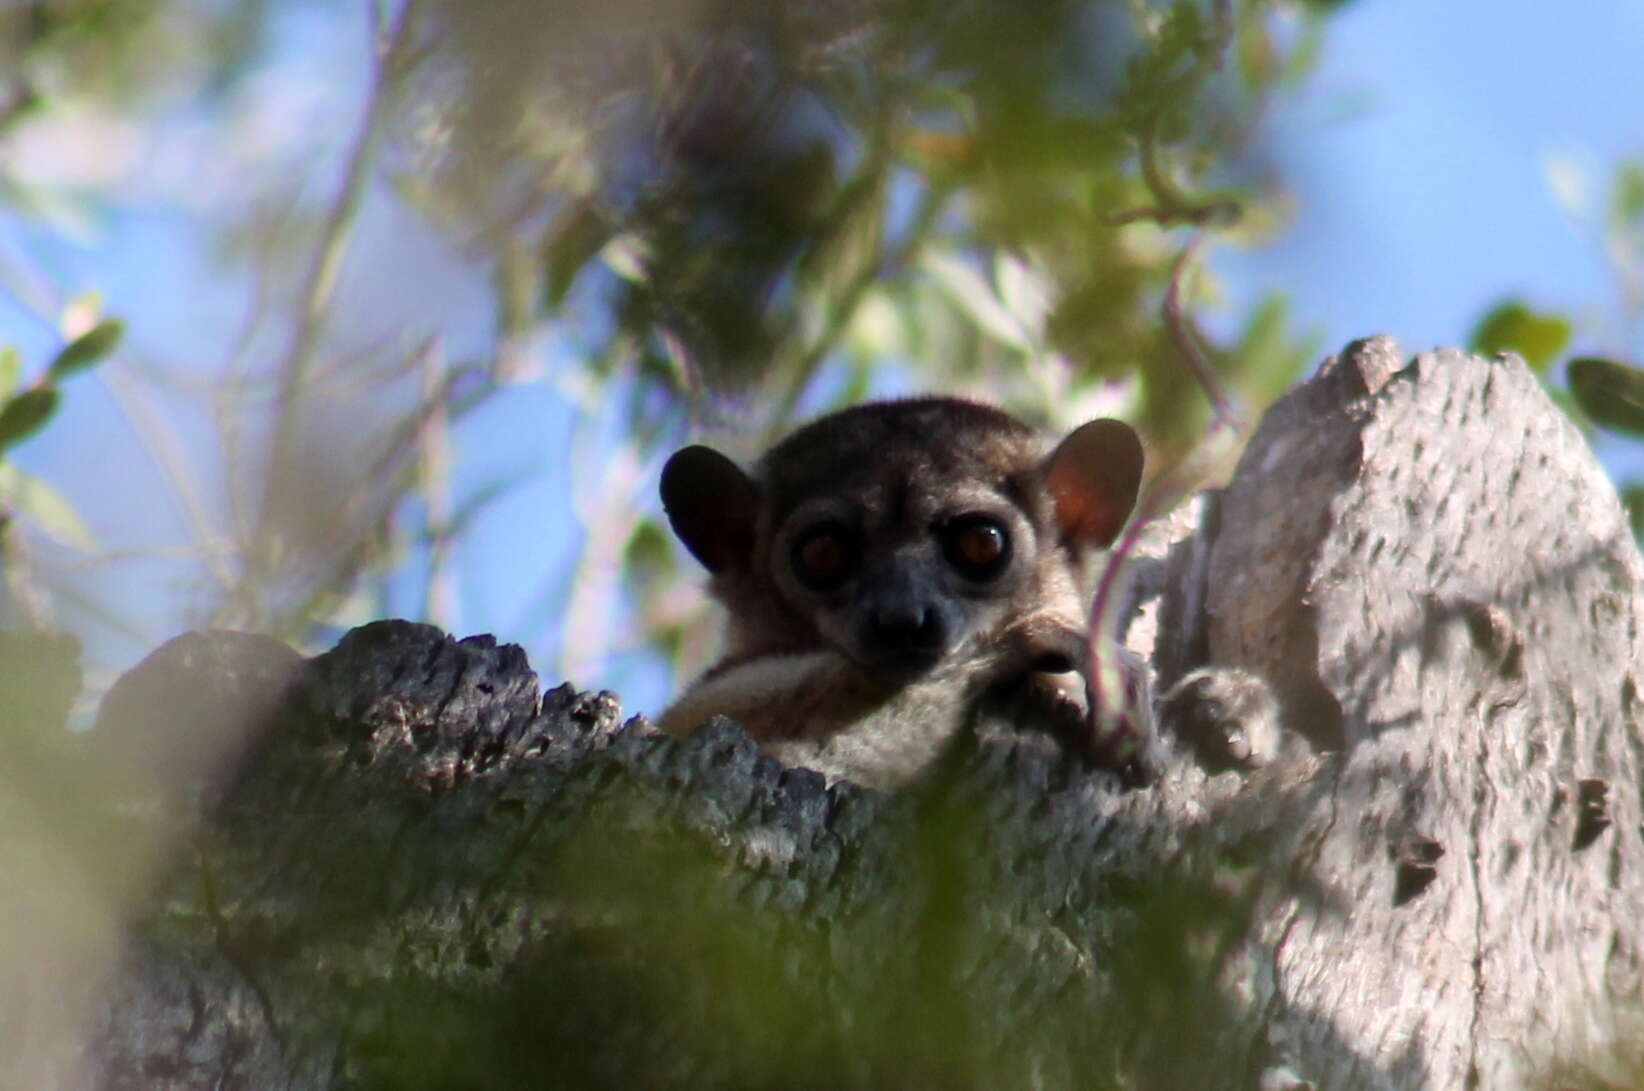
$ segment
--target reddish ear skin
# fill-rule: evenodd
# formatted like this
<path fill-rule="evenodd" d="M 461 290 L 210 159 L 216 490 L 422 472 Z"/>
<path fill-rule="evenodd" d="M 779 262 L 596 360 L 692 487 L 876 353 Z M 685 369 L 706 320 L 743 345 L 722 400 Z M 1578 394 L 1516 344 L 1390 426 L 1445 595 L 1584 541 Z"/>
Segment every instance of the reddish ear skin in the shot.
<path fill-rule="evenodd" d="M 660 492 L 663 505 L 675 534 L 710 572 L 716 573 L 741 565 L 749 559 L 753 550 L 759 498 L 756 486 L 733 461 L 709 447 L 696 445 L 681 449 L 671 456 L 661 472 Z"/>
<path fill-rule="evenodd" d="M 1045 463 L 1044 480 L 1054 500 L 1058 522 L 1066 540 L 1088 547 L 1105 548 L 1116 538 L 1134 507 L 1141 479 L 1144 458 L 1140 440 L 1129 424 L 1111 419 L 1099 419 L 1088 422 L 1067 435 Z"/>

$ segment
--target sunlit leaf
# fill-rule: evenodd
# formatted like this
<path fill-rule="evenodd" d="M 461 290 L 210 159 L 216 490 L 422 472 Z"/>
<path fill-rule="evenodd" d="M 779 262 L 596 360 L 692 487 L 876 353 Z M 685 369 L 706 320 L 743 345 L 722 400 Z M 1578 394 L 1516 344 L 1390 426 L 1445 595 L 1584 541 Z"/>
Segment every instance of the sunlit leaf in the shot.
<path fill-rule="evenodd" d="M 68 339 L 72 340 L 89 331 L 101 321 L 104 310 L 104 299 L 100 290 L 88 289 L 77 294 L 64 304 L 58 318 L 60 328 Z"/>
<path fill-rule="evenodd" d="M 376 581 L 362 580 L 341 592 L 318 596 L 312 605 L 309 614 L 314 623 L 326 626 L 340 633 L 383 616 L 386 604 L 380 586 Z"/>
<path fill-rule="evenodd" d="M 34 527 L 57 542 L 81 552 L 94 552 L 98 547 L 98 542 L 71 503 L 50 484 L 10 463 L 0 463 L 0 497 L 4 497 L 6 506 L 27 518 Z"/>
<path fill-rule="evenodd" d="M 1596 358 L 1582 358 L 1571 361 L 1568 370 L 1569 387 L 1581 409 L 1599 426 L 1611 430 L 1644 436 L 1644 370 L 1614 361 Z"/>
<path fill-rule="evenodd" d="M 1469 343 L 1473 351 L 1487 356 L 1505 352 L 1517 352 L 1537 372 L 1543 371 L 1559 354 L 1567 344 L 1572 333 L 1572 324 L 1566 317 L 1552 313 L 1536 313 L 1519 300 L 1509 300 L 1499 304 L 1486 314 L 1475 329 Z"/>
<path fill-rule="evenodd" d="M 995 340 L 1024 354 L 1032 351 L 1021 324 L 995 295 L 983 276 L 952 253 L 932 251 L 924 255 L 921 264 L 945 291 L 953 303 L 980 329 Z"/>
<path fill-rule="evenodd" d="M 21 356 L 14 347 L 0 348 L 0 397 L 8 396 L 17 389 L 21 377 Z"/>
<path fill-rule="evenodd" d="M 1001 250 L 995 257 L 994 277 L 1001 303 L 1023 328 L 1031 332 L 1036 339 L 1041 336 L 1053 302 L 1053 294 L 1044 277 L 1018 255 Z"/>
<path fill-rule="evenodd" d="M 631 282 L 643 282 L 647 276 L 647 268 L 650 258 L 649 247 L 639 236 L 629 233 L 612 238 L 601 250 L 600 254 L 604 262 L 616 275 Z"/>
<path fill-rule="evenodd" d="M 56 410 L 60 395 L 54 386 L 42 386 L 30 389 L 14 396 L 0 410 L 0 449 L 12 447 L 37 432 L 50 418 Z"/>
<path fill-rule="evenodd" d="M 908 350 L 902 313 L 882 292 L 871 292 L 866 293 L 857 306 L 847 332 L 846 344 L 855 358 L 865 361 L 882 359 Z"/>
<path fill-rule="evenodd" d="M 52 380 L 60 380 L 95 365 L 108 356 L 118 345 L 124 335 L 124 323 L 116 318 L 102 321 L 64 347 L 50 366 L 49 375 Z"/>

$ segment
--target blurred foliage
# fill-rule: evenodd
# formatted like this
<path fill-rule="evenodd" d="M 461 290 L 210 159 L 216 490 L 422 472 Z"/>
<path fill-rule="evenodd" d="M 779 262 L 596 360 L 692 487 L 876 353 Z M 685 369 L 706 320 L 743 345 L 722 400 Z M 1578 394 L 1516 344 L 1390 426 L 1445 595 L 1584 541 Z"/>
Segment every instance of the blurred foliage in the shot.
<path fill-rule="evenodd" d="M 1520 300 L 1507 300 L 1492 308 L 1477 324 L 1470 340 L 1472 351 L 1490 355 L 1515 351 L 1538 373 L 1542 373 L 1566 346 L 1572 333 L 1572 322 L 1560 315 L 1535 313 Z"/>
<path fill-rule="evenodd" d="M 1595 211 L 1567 195 L 1587 188 L 1584 177 L 1555 187 L 1573 218 L 1591 227 L 1615 278 L 1617 295 L 1609 314 L 1579 316 L 1534 308 L 1522 299 L 1508 298 L 1494 305 L 1476 325 L 1468 347 L 1481 353 L 1517 352 L 1546 381 L 1550 394 L 1580 425 L 1632 438 L 1644 437 L 1644 369 L 1627 361 L 1644 330 L 1644 161 L 1627 157 L 1614 166 L 1602 205 Z M 1617 487 L 1635 537 L 1644 543 L 1644 470 L 1635 458 L 1632 468 L 1617 472 Z M 1607 337 L 1617 347 L 1617 351 L 1573 357 L 1556 376 L 1549 368 L 1574 340 L 1593 342 Z M 1609 318 L 1610 331 L 1603 330 L 1603 319 Z"/>
<path fill-rule="evenodd" d="M 47 381 L 56 382 L 99 363 L 117 348 L 124 334 L 124 323 L 118 320 L 103 320 L 65 346 L 52 361 L 47 373 Z"/>
<path fill-rule="evenodd" d="M 1567 376 L 1570 391 L 1576 403 L 1593 423 L 1603 428 L 1636 436 L 1644 436 L 1644 370 L 1614 361 L 1594 358 L 1578 358 L 1568 363 Z"/>
<path fill-rule="evenodd" d="M 854 906 L 821 883 L 744 872 L 728 883 L 722 848 L 684 831 L 664 838 L 619 813 L 633 790 L 617 779 L 561 850 L 535 905 L 544 933 L 525 959 L 504 950 L 501 988 L 407 971 L 355 990 L 350 1006 L 365 1029 L 343 1054 L 348 1086 L 408 1088 L 494 1087 L 548 1076 L 562 1088 L 993 1088 L 1021 1086 L 1026 1071 L 1037 1088 L 1213 1087 L 1226 1062 L 1228 1042 L 1248 1039 L 1253 1015 L 1217 977 L 1246 927 L 1263 882 L 1220 861 L 1198 873 L 1161 866 L 1156 873 L 1076 886 L 1059 916 L 1019 909 L 1019 892 L 1000 889 L 1020 880 L 999 860 L 976 811 L 921 813 L 917 830 L 898 829 L 874 905 Z M 784 893 L 789 886 L 842 902 L 826 915 Z M 1093 915 L 1108 925 L 1096 939 L 1086 930 Z M 472 954 L 489 971 L 488 952 Z"/>
<path fill-rule="evenodd" d="M 120 910 L 130 905 L 148 877 L 153 858 L 150 845 L 126 815 L 117 825 L 109 802 L 118 783 L 103 761 L 63 728 L 70 706 L 82 683 L 78 641 L 69 635 L 0 632 L 0 871 L 6 878 L 0 889 L 0 1050 L 5 1056 L 3 1081 L 7 1086 L 62 1087 L 78 1085 L 69 1075 L 64 1045 L 75 1041 L 91 1007 L 90 981 L 98 980 L 119 955 Z"/>
<path fill-rule="evenodd" d="M 457 592 L 448 558 L 474 514 L 509 486 L 453 472 L 455 430 L 512 385 L 549 383 L 569 407 L 570 502 L 584 532 L 580 562 L 551 575 L 537 603 L 570 655 L 600 656 L 630 636 L 601 622 L 619 600 L 672 653 L 701 656 L 707 645 L 694 572 L 655 522 L 654 474 L 660 456 L 693 426 L 735 432 L 714 440 L 748 456 L 798 419 L 848 400 L 914 388 L 983 395 L 1051 428 L 1107 413 L 1127 415 L 1167 463 L 1191 448 L 1227 392 L 1254 403 L 1283 387 L 1312 352 L 1272 298 L 1219 343 L 1193 317 L 1218 289 L 1196 260 L 1205 241 L 1252 240 L 1279 226 L 1277 183 L 1247 152 L 1269 102 L 1298 82 L 1316 54 L 1327 6 L 1264 0 L 41 0 L 0 6 L 0 208 L 26 244 L 0 254 L 6 316 L 71 336 L 33 369 L 37 350 L 0 354 L 0 495 L 4 526 L 5 624 L 43 628 L 69 613 L 115 632 L 202 624 L 250 629 L 301 641 L 384 612 L 392 586 L 422 586 L 420 613 L 445 623 Z M 196 334 L 194 298 L 178 298 L 176 315 L 129 314 L 131 342 L 91 376 L 169 490 L 192 573 L 160 619 L 130 618 L 108 595 L 76 581 L 85 568 L 153 560 L 128 541 L 106 547 L 43 477 L 17 465 L 14 446 L 62 420 L 61 389 L 123 342 L 49 257 L 34 257 L 26 238 L 94 244 L 98 226 L 166 192 L 226 283 L 244 287 L 244 320 L 222 344 Z M 429 224 L 484 283 L 491 332 L 477 352 L 459 333 L 476 323 L 455 305 L 387 327 L 349 289 L 410 282 L 414 277 L 382 257 L 383 235 Z M 959 1071 L 966 997 L 926 987 L 925 1020 L 889 991 L 862 1000 L 892 1030 L 909 1027 L 924 1043 L 909 1072 Z M 699 989 L 744 980 L 751 968 L 721 917 L 674 924 L 705 954 L 686 969 Z M 589 996 L 621 997 L 653 979 L 595 951 L 551 960 L 550 973 L 592 975 Z M 353 99 L 307 113 L 313 69 L 294 69 L 292 50 L 324 52 L 363 26 L 358 52 L 318 77 Z M 804 1023 L 805 1009 L 756 992 L 697 1029 L 713 1036 L 747 1023 Z M 1176 927 L 1177 892 L 1136 892 L 1161 923 L 1137 944 L 1142 977 Z M 590 891 L 616 906 L 665 904 L 658 891 L 687 880 L 659 871 L 625 891 Z M 573 860 L 567 882 L 634 876 L 632 844 L 614 845 L 621 866 Z M 33 847 L 79 827 L 60 818 L 0 824 Z M 415 1085 L 428 1071 L 403 1072 L 404 1040 L 380 1052 L 379 1084 Z M 122 891 L 82 903 L 99 921 L 142 885 L 140 867 L 120 870 Z M 395 1025 L 420 1036 L 435 1002 L 412 994 Z M 786 1078 L 803 1076 L 815 1053 L 786 1053 L 781 1042 L 767 1057 Z M 305 11 L 326 28 L 320 37 L 280 38 Z M 886 1071 L 903 1064 L 892 1034 L 869 1060 Z M 109 458 L 103 435 L 76 437 L 85 458 Z M 7 958 L 7 982 L 28 977 L 28 960 Z M 514 1004 L 560 1028 L 564 1012 Z M 32 776 L 14 765 L 0 802 Z M 159 336 L 168 319 L 187 318 L 187 335 Z M 1067 1027 L 1105 1050 L 1103 1028 Z"/>
<path fill-rule="evenodd" d="M 1278 227 L 1277 182 L 1246 153 L 1272 98 L 1306 76 L 1330 7 L 1275 0 L 1057 0 L 1025 5 L 919 0 L 825 0 L 777 5 L 744 0 L 493 0 L 372 0 L 335 11 L 369 23 L 369 53 L 358 58 L 359 108 L 328 115 L 337 173 L 308 178 L 269 158 L 233 181 L 241 197 L 206 225 L 227 266 L 246 272 L 253 296 L 242 342 L 218 368 L 212 403 L 225 465 L 169 469 L 207 584 L 196 619 L 299 638 L 381 612 L 382 589 L 421 568 L 431 620 L 444 620 L 456 593 L 446 568 L 457 532 L 507 482 L 457 482 L 450 467 L 452 429 L 509 385 L 544 374 L 538 347 L 545 332 L 571 347 L 577 362 L 552 380 L 578 400 L 572 457 L 628 476 L 594 484 L 576 505 L 587 533 L 585 561 L 543 595 L 543 613 L 598 655 L 623 638 L 600 621 L 618 596 L 633 603 L 636 626 L 672 650 L 700 646 L 701 617 L 672 551 L 662 550 L 644 470 L 696 420 L 748 456 L 804 415 L 890 389 L 977 393 L 1057 430 L 1106 412 L 1135 419 L 1165 465 L 1190 450 L 1217 406 L 1266 402 L 1294 377 L 1317 347 L 1294 332 L 1283 299 L 1267 299 L 1223 345 L 1192 317 L 1218 293 L 1189 247 L 1202 239 L 1248 241 Z M 0 138 L 102 115 L 141 129 L 180 107 L 234 117 L 292 4 L 62 0 L 7 7 L 0 21 Z M 493 340 L 480 357 L 446 353 L 448 316 L 430 315 L 427 328 L 350 336 L 339 287 L 369 267 L 360 222 L 387 213 L 431 223 L 488 274 Z M 51 225 L 95 213 L 95 195 L 0 168 L 0 202 Z M 27 394 L 0 427 L 16 437 L 51 413 L 46 391 Z M 119 328 L 103 327 L 56 364 L 63 377 Z M 612 551 L 630 561 L 622 583 L 600 574 Z"/>
<path fill-rule="evenodd" d="M 60 382 L 99 364 L 116 349 L 124 333 L 120 320 L 101 320 L 63 346 L 45 370 L 28 387 L 21 387 L 22 367 L 20 354 L 10 346 L 0 348 L 0 567 L 0 572 L 12 600 L 17 604 L 21 627 L 38 628 L 44 620 L 36 606 L 40 597 L 27 566 L 17 562 L 22 548 L 13 516 L 20 515 L 31 526 L 56 541 L 85 552 L 96 547 L 79 514 L 58 491 L 36 476 L 26 473 L 6 457 L 9 451 L 41 431 L 57 414 L 61 399 Z"/>
<path fill-rule="evenodd" d="M 214 117 L 223 127 L 210 152 L 254 163 L 200 231 L 249 296 L 244 333 L 203 376 L 145 361 L 153 387 L 192 389 L 212 411 L 217 439 L 187 452 L 203 465 L 175 468 L 169 423 L 142 433 L 147 455 L 166 467 L 209 593 L 192 620 L 302 637 L 378 613 L 394 579 L 423 584 L 424 615 L 443 622 L 450 546 L 507 481 L 454 482 L 451 430 L 510 385 L 547 380 L 576 409 L 566 446 L 589 482 L 576 512 L 586 533 L 583 566 L 547 581 L 540 613 L 596 655 L 610 650 L 579 595 L 601 610 L 626 593 L 644 632 L 678 658 L 703 655 L 701 611 L 648 493 L 658 456 L 693 427 L 735 433 L 714 441 L 748 456 L 801 416 L 890 389 L 978 393 L 1053 429 L 1107 412 L 1136 420 L 1163 465 L 1191 450 L 1224 393 L 1256 410 L 1317 353 L 1277 295 L 1234 317 L 1220 340 L 1197 319 L 1221 298 L 1196 255 L 1282 229 L 1280 184 L 1249 151 L 1275 97 L 1301 85 L 1339 0 L 948 0 L 606 0 L 370 0 L 311 4 L 328 18 L 369 22 L 370 39 L 338 81 L 359 87 L 358 102 L 319 121 L 335 144 L 255 158 L 264 119 L 244 107 L 291 4 L 205 0 L 41 0 L 0 5 L 0 208 L 43 232 L 61 232 L 115 200 L 115 183 L 26 177 L 9 154 L 22 135 L 67 131 L 66 148 L 89 115 L 148 130 L 168 111 Z M 12 457 L 17 445 L 61 418 L 59 384 L 105 359 L 123 336 L 119 322 L 64 322 L 74 306 L 0 259 L 0 292 L 69 339 L 26 386 L 23 355 L 0 346 L 0 545 L 12 619 L 51 615 L 20 529 L 88 554 L 102 550 L 79 511 Z M 360 221 L 395 213 L 431 224 L 486 278 L 491 335 L 481 354 L 447 352 L 452 316 L 382 333 L 349 309 L 338 283 L 394 277 L 361 242 Z M 1205 1017 L 1181 939 L 1231 919 L 1214 886 L 1130 890 L 1142 914 L 1116 949 L 1133 979 L 1184 988 L 1137 1012 L 1138 1026 Z M 1644 314 L 1644 164 L 1619 167 L 1599 226 L 1618 279 L 1623 329 Z M 1477 348 L 1519 351 L 1557 385 L 1550 362 L 1592 332 L 1576 318 L 1509 299 L 1479 321 Z M 1566 371 L 1570 402 L 1602 428 L 1637 421 L 1640 381 L 1620 345 Z M 613 841 L 609 860 L 572 861 L 566 882 L 634 884 L 590 891 L 608 904 L 652 908 L 676 874 L 633 870 L 645 847 Z M 401 1072 L 406 1040 L 436 1041 L 436 1000 L 405 995 L 406 1021 L 387 1025 L 378 1086 L 432 1084 L 428 1072 Z M 695 981 L 718 987 L 752 973 L 734 934 L 673 921 L 705 953 Z M 548 965 L 618 996 L 649 979 L 596 945 Z M 551 1042 L 606 1014 L 508 1001 L 502 1010 Z M 929 1057 L 963 1037 L 965 996 L 925 995 Z M 806 1013 L 758 991 L 718 1019 L 802 1026 Z M 73 826 L 45 806 L 24 832 L 32 847 Z M 550 375 L 539 340 L 550 331 L 575 359 Z M 0 793 L 32 780 L 49 802 L 52 783 L 21 762 Z M 1644 524 L 1644 482 L 1622 482 L 1636 530 Z M 56 676 L 36 665 L 27 691 L 59 700 Z M 794 1086 L 813 1055 L 772 1053 Z M 79 603 L 112 628 L 128 624 L 111 605 Z M 886 992 L 881 1013 L 897 1029 L 905 996 Z M 619 556 L 629 582 L 599 582 Z M 272 95 L 298 98 L 305 89 L 274 79 Z M 1103 1051 L 1112 1028 L 1081 1027 Z"/>
<path fill-rule="evenodd" d="M 1322 28 L 1314 12 L 1292 4 L 1053 2 L 1024 5 L 845 0 L 775 6 L 743 0 L 601 5 L 507 0 L 491 4 L 431 3 L 431 54 L 412 82 L 414 107 L 397 119 L 390 160 L 400 192 L 458 237 L 498 254 L 499 331 L 519 336 L 544 315 L 574 320 L 594 383 L 636 383 L 628 427 L 645 451 L 678 437 L 681 402 L 746 458 L 805 415 L 891 387 L 979 394 L 1057 430 L 1102 413 L 1126 414 L 1144 429 L 1162 466 L 1191 449 L 1230 382 L 1245 401 L 1264 405 L 1301 371 L 1317 344 L 1294 333 L 1282 298 L 1264 301 L 1235 341 L 1215 344 L 1191 317 L 1216 289 L 1183 254 L 1195 237 L 1251 239 L 1277 225 L 1274 182 L 1243 157 L 1270 98 L 1306 75 Z M 644 629 L 673 652 L 699 646 L 700 617 L 679 609 L 672 553 L 653 548 L 658 526 L 644 519 L 625 553 Z M 1172 288 L 1183 302 L 1177 329 L 1160 312 Z"/>
<path fill-rule="evenodd" d="M 174 89 L 179 74 L 199 63 L 208 66 L 207 90 L 220 91 L 260 52 L 271 14 L 270 0 L 236 0 L 232 3 L 192 0 L 16 0 L 0 6 L 0 131 L 35 114 L 94 98 L 117 102 L 127 109 L 145 106 Z"/>
<path fill-rule="evenodd" d="M 1281 185 L 1249 151 L 1274 98 L 1304 81 L 1336 3 L 1283 0 L 1052 0 L 1026 5 L 918 0 L 823 0 L 774 6 L 750 1 L 374 0 L 322 9 L 371 26 L 358 111 L 329 118 L 343 154 L 294 186 L 274 164 L 209 231 L 227 266 L 248 272 L 257 297 L 244 357 L 228 361 L 221 411 L 225 462 L 176 485 L 212 587 L 199 618 L 296 636 L 372 615 L 372 591 L 423 567 L 433 619 L 451 608 L 445 564 L 456 536 L 508 482 L 453 482 L 449 433 L 505 386 L 544 375 L 535 347 L 549 330 L 577 355 L 555 384 L 579 400 L 575 457 L 596 465 L 648 466 L 694 424 L 736 455 L 751 456 L 799 417 L 891 389 L 978 393 L 1053 429 L 1105 412 L 1136 420 L 1161 467 L 1189 452 L 1220 405 L 1263 406 L 1318 353 L 1276 295 L 1209 335 L 1196 317 L 1220 297 L 1199 256 L 1282 228 Z M 41 0 L 0 9 L 0 142 L 99 112 L 142 127 L 165 106 L 233 112 L 294 5 L 183 0 Z M 494 336 L 487 355 L 457 358 L 444 353 L 442 319 L 364 348 L 348 337 L 335 286 L 361 261 L 358 220 L 388 205 L 433 224 L 487 275 Z M 617 639 L 589 620 L 619 594 L 632 603 L 636 628 L 675 655 L 701 647 L 702 620 L 638 472 L 616 489 L 595 483 L 578 511 L 599 554 L 542 593 L 542 614 L 587 637 L 596 656 Z M 1631 413 L 1625 336 L 1598 352 L 1607 371 L 1553 368 L 1570 344 L 1592 339 L 1591 321 L 1507 297 L 1478 321 L 1475 349 L 1520 352 L 1576 413 L 1608 429 Z M 1622 333 L 1644 312 L 1644 164 L 1619 164 L 1593 221 L 1617 276 Z M 0 443 L 17 443 L 56 415 L 57 381 L 103 355 L 121 327 L 106 322 L 70 345 L 33 388 L 18 387 L 16 355 L 0 354 Z M 108 195 L 45 186 L 0 162 L 0 203 L 48 228 Z M 83 518 L 47 485 L 7 462 L 3 482 L 12 511 L 28 496 L 49 539 L 89 543 Z M 625 580 L 578 595 L 612 549 L 625 559 Z M 218 510 L 195 496 L 222 479 Z M 8 548 L 8 577 L 27 559 Z"/>
<path fill-rule="evenodd" d="M 537 258 L 514 269 L 551 309 L 565 307 L 579 284 L 612 318 L 591 344 L 596 372 L 633 366 L 663 397 L 637 399 L 640 429 L 666 429 L 673 395 L 683 393 L 702 411 L 729 393 L 764 433 L 784 427 L 826 368 L 832 389 L 867 389 L 874 370 L 905 368 L 918 386 L 976 386 L 1042 420 L 1105 380 L 1134 381 L 1133 411 L 1157 439 L 1179 446 L 1204 422 L 1204 403 L 1155 314 L 1176 254 L 1168 225 L 1230 225 L 1263 190 L 1237 163 L 1267 96 L 1299 75 L 1300 46 L 1281 47 L 1268 18 L 1281 4 L 1052 2 L 1022 6 L 901 0 L 770 5 L 742 2 L 606 5 L 505 0 L 491 5 L 434 4 L 437 33 L 424 85 L 459 89 L 402 128 L 403 190 L 468 238 L 527 238 Z"/>

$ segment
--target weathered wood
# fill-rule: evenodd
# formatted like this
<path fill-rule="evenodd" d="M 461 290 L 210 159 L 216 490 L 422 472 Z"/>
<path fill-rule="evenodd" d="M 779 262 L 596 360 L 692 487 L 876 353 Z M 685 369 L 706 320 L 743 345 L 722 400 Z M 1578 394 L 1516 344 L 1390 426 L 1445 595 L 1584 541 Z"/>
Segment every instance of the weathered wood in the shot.
<path fill-rule="evenodd" d="M 1303 1068 L 1325 1086 L 1511 1087 L 1546 1075 L 1550 1064 L 1596 1064 L 1619 1039 L 1636 1044 L 1644 896 L 1639 813 L 1643 588 L 1639 555 L 1614 492 L 1579 435 L 1523 365 L 1440 350 L 1402 370 L 1390 341 L 1359 344 L 1272 410 L 1223 501 L 1221 534 L 1210 561 L 1209 652 L 1214 661 L 1250 666 L 1270 678 L 1311 736 L 1341 746 L 1297 864 L 1327 900 L 1324 907 L 1276 906 L 1262 914 L 1283 1009 L 1274 1019 L 1305 1058 Z M 1607 785 L 1608 831 L 1582 826 L 1581 784 Z M 1400 879 L 1431 867 L 1431 885 L 1400 905 Z M 1380 1073 L 1365 1060 L 1399 1058 Z"/>
<path fill-rule="evenodd" d="M 435 1086 L 886 1086 L 1492 1088 L 1617 1078 L 1639 1033 L 1641 648 L 1644 572 L 1613 490 L 1576 432 L 1519 362 L 1434 353 L 1405 368 L 1394 345 L 1381 339 L 1355 345 L 1270 411 L 1213 515 L 1154 566 L 1161 670 L 1174 676 L 1206 659 L 1267 675 L 1298 733 L 1276 762 L 1254 773 L 1208 776 L 1179 755 L 1156 787 L 1124 792 L 1107 776 L 1074 773 L 1033 741 L 991 737 L 962 747 L 930 787 L 893 799 L 761 759 L 733 724 L 711 724 L 683 743 L 620 720 L 615 698 L 554 690 L 542 698 L 519 649 L 399 622 L 368 625 L 304 666 L 289 692 L 278 669 L 243 669 L 248 695 L 285 694 L 257 737 L 205 797 L 162 791 L 144 813 L 184 843 L 134 919 L 126 960 L 112 978 L 88 1048 L 104 1088 Z M 126 693 L 207 692 L 188 715 L 197 722 L 240 700 L 220 669 L 212 689 L 174 654 L 139 668 Z M 130 750 L 134 722 L 161 733 L 153 705 L 106 712 L 97 738 Z"/>

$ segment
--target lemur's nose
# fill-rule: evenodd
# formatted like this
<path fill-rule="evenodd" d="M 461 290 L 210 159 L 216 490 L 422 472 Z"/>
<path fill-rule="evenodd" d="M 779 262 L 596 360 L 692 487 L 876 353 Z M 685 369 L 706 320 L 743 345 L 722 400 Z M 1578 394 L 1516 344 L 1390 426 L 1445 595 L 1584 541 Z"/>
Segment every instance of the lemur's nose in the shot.
<path fill-rule="evenodd" d="M 871 614 L 871 632 L 874 639 L 884 650 L 939 650 L 943 645 L 946 633 L 940 614 L 928 603 L 918 601 L 910 596 L 894 596 L 878 603 Z"/>

